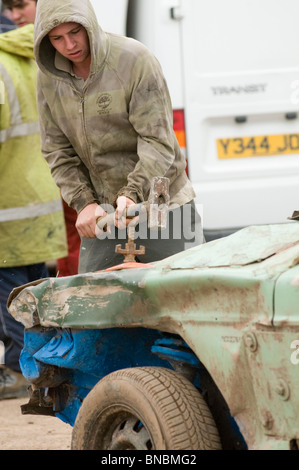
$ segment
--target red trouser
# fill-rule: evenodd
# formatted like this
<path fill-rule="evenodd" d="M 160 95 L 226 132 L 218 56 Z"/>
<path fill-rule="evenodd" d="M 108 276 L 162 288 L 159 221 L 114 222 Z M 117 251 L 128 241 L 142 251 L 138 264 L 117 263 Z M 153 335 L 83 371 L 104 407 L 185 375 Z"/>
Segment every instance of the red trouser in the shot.
<path fill-rule="evenodd" d="M 75 225 L 77 217 L 77 214 L 75 210 L 71 208 L 63 201 L 64 213 L 65 221 L 66 225 L 66 229 L 68 248 L 68 256 L 64 258 L 57 260 L 57 268 L 59 277 L 69 276 L 73 275 L 78 274 L 78 261 L 79 257 L 81 240 L 76 228 Z"/>

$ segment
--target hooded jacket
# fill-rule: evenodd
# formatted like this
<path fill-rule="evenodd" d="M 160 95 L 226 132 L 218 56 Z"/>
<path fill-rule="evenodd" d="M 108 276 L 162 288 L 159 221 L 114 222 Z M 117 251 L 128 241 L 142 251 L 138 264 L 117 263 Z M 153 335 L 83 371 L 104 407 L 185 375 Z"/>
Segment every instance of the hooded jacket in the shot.
<path fill-rule="evenodd" d="M 89 0 L 39 0 L 36 13 L 34 51 L 40 71 L 38 75 L 38 101 L 41 129 L 42 151 L 49 164 L 54 178 L 66 202 L 78 212 L 92 202 L 114 204 L 118 196 L 125 195 L 137 203 L 147 200 L 152 179 L 156 176 L 167 176 L 170 180 L 170 203 L 180 205 L 189 202 L 195 194 L 185 172 L 186 163 L 173 130 L 172 107 L 167 86 L 159 63 L 146 47 L 132 39 L 104 32 L 98 24 L 96 16 Z M 75 22 L 83 25 L 88 34 L 91 53 L 91 67 L 89 77 L 81 88 L 71 74 L 57 66 L 57 54 L 47 35 L 55 27 L 65 22 Z"/>
<path fill-rule="evenodd" d="M 67 252 L 66 248 L 65 227 L 60 194 L 47 165 L 41 153 L 36 97 L 36 79 L 37 69 L 33 53 L 33 24 L 0 35 L 0 195 L 0 267 L 5 268 L 23 266 L 39 263 L 63 257 Z"/>

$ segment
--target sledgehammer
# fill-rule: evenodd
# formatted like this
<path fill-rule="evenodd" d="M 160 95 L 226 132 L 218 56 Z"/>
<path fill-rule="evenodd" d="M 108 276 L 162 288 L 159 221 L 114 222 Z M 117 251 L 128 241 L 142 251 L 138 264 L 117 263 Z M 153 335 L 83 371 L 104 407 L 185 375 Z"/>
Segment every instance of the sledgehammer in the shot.
<path fill-rule="evenodd" d="M 132 219 L 138 215 L 138 222 L 148 219 L 148 228 L 162 230 L 167 227 L 167 215 L 170 201 L 169 190 L 169 179 L 165 177 L 155 177 L 152 181 L 149 197 L 147 202 L 132 205 L 127 208 L 125 214 L 126 219 Z M 128 242 L 126 245 L 125 249 L 122 249 L 120 244 L 116 246 L 116 252 L 125 255 L 124 263 L 135 261 L 135 255 L 144 254 L 145 249 L 142 245 L 137 251 L 134 242 L 135 223 L 133 227 L 129 225 L 128 230 Z M 115 225 L 115 212 L 97 219 L 97 228 L 104 232 L 107 232 L 109 226 Z"/>
<path fill-rule="evenodd" d="M 151 188 L 148 201 L 141 203 L 132 205 L 126 208 L 126 213 L 124 214 L 127 219 L 132 219 L 137 216 L 139 216 L 139 220 L 143 220 L 148 216 L 148 228 L 164 229 L 166 228 L 167 220 L 167 214 L 170 200 L 169 193 L 169 179 L 165 177 L 155 177 L 152 181 Z M 115 221 L 115 212 L 113 212 L 97 219 L 97 227 L 102 231 L 106 232 L 108 227 L 114 225 Z"/>

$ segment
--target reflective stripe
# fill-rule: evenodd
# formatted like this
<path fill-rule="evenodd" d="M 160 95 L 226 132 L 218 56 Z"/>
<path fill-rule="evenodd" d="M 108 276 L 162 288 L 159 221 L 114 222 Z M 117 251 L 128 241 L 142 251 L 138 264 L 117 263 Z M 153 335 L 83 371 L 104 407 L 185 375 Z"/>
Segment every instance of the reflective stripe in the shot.
<path fill-rule="evenodd" d="M 11 116 L 11 125 L 18 125 L 22 124 L 22 120 L 21 111 L 16 91 L 13 83 L 10 76 L 6 70 L 3 64 L 0 63 L 0 70 L 5 85 L 9 103 Z"/>
<path fill-rule="evenodd" d="M 60 200 L 52 201 L 40 204 L 14 208 L 8 209 L 0 210 L 0 222 L 6 222 L 10 221 L 21 220 L 43 216 L 51 214 L 57 212 L 62 211 L 62 201 Z"/>
<path fill-rule="evenodd" d="M 33 122 L 31 123 L 24 123 L 20 125 L 14 126 L 4 130 L 0 130 L 0 143 L 3 143 L 10 138 L 27 136 L 28 135 L 32 135 L 39 132 L 40 131 L 39 122 Z"/>
<path fill-rule="evenodd" d="M 8 128 L 0 131 L 0 143 L 3 143 L 10 138 L 19 137 L 34 134 L 39 132 L 39 122 L 23 122 L 22 119 L 21 111 L 19 102 L 15 88 L 10 76 L 6 70 L 3 64 L 0 63 L 0 72 L 2 76 L 7 93 L 11 116 L 11 126 Z"/>
<path fill-rule="evenodd" d="M 0 105 L 5 103 L 5 90 L 4 83 L 1 79 L 0 81 Z"/>

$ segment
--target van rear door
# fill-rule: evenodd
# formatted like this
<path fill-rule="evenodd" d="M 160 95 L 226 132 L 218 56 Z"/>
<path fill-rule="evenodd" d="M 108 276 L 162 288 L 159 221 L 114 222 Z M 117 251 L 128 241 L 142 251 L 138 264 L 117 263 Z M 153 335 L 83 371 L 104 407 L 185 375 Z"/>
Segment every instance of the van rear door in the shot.
<path fill-rule="evenodd" d="M 126 35 L 127 18 L 128 4 L 129 0 L 90 0 L 93 7 L 97 16 L 98 21 L 103 30 L 115 34 Z"/>
<path fill-rule="evenodd" d="M 189 175 L 197 194 L 197 201 L 203 204 L 204 226 L 208 238 L 245 225 L 284 222 L 298 206 L 299 186 L 299 30 L 297 23 L 299 16 L 299 4 L 297 0 L 262 0 L 224 0 L 180 0 L 176 13 L 181 30 L 183 61 L 184 102 L 187 135 Z"/>

